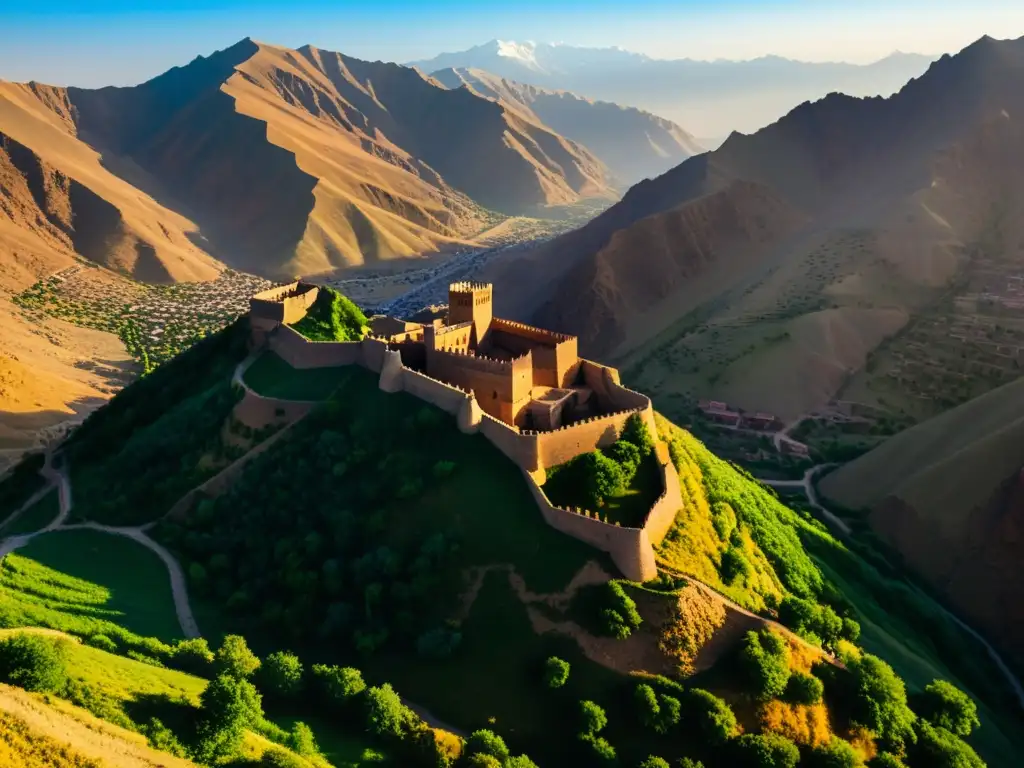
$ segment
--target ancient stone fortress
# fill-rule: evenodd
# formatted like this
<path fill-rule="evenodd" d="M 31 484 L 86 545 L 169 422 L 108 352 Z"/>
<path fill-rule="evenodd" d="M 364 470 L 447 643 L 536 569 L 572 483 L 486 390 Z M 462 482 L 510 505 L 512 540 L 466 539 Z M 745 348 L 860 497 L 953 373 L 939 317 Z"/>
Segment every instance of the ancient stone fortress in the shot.
<path fill-rule="evenodd" d="M 370 317 L 370 335 L 358 342 L 318 342 L 309 340 L 289 326 L 304 317 L 320 290 L 313 284 L 297 282 L 257 294 L 249 303 L 253 346 L 270 348 L 296 369 L 358 364 L 380 375 L 380 388 L 387 392 L 407 392 L 454 415 L 463 433 L 479 432 L 522 469 L 543 517 L 551 526 L 607 552 L 626 577 L 643 581 L 657 576 L 653 547 L 663 539 L 682 504 L 678 477 L 663 443 L 655 443 L 664 489 L 639 529 L 609 524 L 581 510 L 564 510 L 553 506 L 544 494 L 545 470 L 615 441 L 631 415 L 643 417 L 653 437 L 657 435 L 650 398 L 621 386 L 618 370 L 578 357 L 577 338 L 494 317 L 492 284 L 455 283 L 450 286 L 447 318 L 423 324 L 382 316 Z M 279 409 L 283 404 L 247 391 L 243 405 L 253 409 Z"/>

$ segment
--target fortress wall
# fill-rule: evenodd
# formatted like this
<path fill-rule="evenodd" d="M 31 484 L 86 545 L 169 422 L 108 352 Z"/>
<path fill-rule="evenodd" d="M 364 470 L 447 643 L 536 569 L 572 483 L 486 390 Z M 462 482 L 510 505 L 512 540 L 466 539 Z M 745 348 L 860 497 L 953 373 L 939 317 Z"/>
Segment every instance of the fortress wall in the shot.
<path fill-rule="evenodd" d="M 626 578 L 636 581 L 645 581 L 656 577 L 657 573 L 653 552 L 649 539 L 643 529 L 625 528 L 609 524 L 599 520 L 553 506 L 540 487 L 528 473 L 524 472 L 524 477 L 545 520 L 550 526 L 609 554 L 616 565 Z"/>
<path fill-rule="evenodd" d="M 439 350 L 457 350 L 463 352 L 468 352 L 472 333 L 472 322 L 464 322 L 455 325 L 440 327 L 433 330 L 434 343 L 433 348 Z"/>
<path fill-rule="evenodd" d="M 270 348 L 294 368 L 301 369 L 342 366 L 360 363 L 362 356 L 361 342 L 317 342 L 309 340 L 287 325 L 281 325 L 270 339 Z"/>
<path fill-rule="evenodd" d="M 304 317 L 310 307 L 315 301 L 319 293 L 319 288 L 311 284 L 300 282 L 295 282 L 259 293 L 250 299 L 250 312 L 251 316 L 284 323 L 294 323 Z"/>
<path fill-rule="evenodd" d="M 406 368 L 402 372 L 402 382 L 403 390 L 451 414 L 457 414 L 468 396 L 466 392 L 440 381 L 431 378 L 417 371 Z"/>
<path fill-rule="evenodd" d="M 491 328 L 512 335 L 537 343 L 552 346 L 576 337 L 547 330 L 514 321 L 498 318 L 493 318 Z"/>
<path fill-rule="evenodd" d="M 576 381 L 582 362 L 578 355 L 578 343 L 576 337 L 570 337 L 555 346 L 555 363 L 554 367 L 556 372 L 557 387 L 569 387 Z"/>
<path fill-rule="evenodd" d="M 671 460 L 666 443 L 659 441 L 655 445 L 659 464 L 659 470 L 662 481 L 663 493 L 652 506 L 645 520 L 644 529 L 652 545 L 656 546 L 660 544 L 675 520 L 676 514 L 683 506 L 679 477 L 674 465 Z"/>
<path fill-rule="evenodd" d="M 640 412 L 653 436 L 657 434 L 651 402 L 647 396 L 621 386 L 618 370 L 587 360 L 581 360 L 579 371 L 585 385 L 593 391 L 601 408 L 609 413 L 628 410 Z"/>
<path fill-rule="evenodd" d="M 308 290 L 295 296 L 289 296 L 283 300 L 284 315 L 283 322 L 287 324 L 295 323 L 302 319 L 307 313 L 319 294 L 319 287 L 313 286 Z"/>
<path fill-rule="evenodd" d="M 361 343 L 362 357 L 357 362 L 361 363 L 364 367 L 373 372 L 380 373 L 383 366 L 384 356 L 388 348 L 387 343 L 381 339 L 369 338 L 364 338 Z"/>
<path fill-rule="evenodd" d="M 398 350 L 402 360 L 403 366 L 410 369 L 421 370 L 425 369 L 426 365 L 426 350 L 424 345 L 421 341 L 405 340 L 397 343 L 393 341 L 389 344 L 389 348 Z"/>
<path fill-rule="evenodd" d="M 627 420 L 633 412 L 620 413 L 597 417 L 549 432 L 530 432 L 525 434 L 536 441 L 539 466 L 546 468 L 557 466 L 577 456 L 611 444 L 617 440 Z"/>
<path fill-rule="evenodd" d="M 484 412 L 480 426 L 481 433 L 500 451 L 518 466 L 527 471 L 533 471 L 540 468 L 537 458 L 536 441 L 523 435 L 507 424 Z"/>

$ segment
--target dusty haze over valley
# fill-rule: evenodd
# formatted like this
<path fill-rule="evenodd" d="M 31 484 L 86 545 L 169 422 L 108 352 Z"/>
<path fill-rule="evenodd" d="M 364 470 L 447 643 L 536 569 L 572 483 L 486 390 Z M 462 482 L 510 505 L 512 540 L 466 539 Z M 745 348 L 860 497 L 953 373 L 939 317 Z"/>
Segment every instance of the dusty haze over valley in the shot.
<path fill-rule="evenodd" d="M 514 7 L 393 0 L 352 8 L 307 1 L 93 6 L 50 0 L 44 6 L 0 10 L 0 763 L 27 766 L 264 766 L 268 768 L 553 768 L 557 766 L 644 768 L 1016 768 L 1024 750 L 1024 10 L 998 0 L 845 4 L 794 0 L 605 4 L 526 0 Z"/>

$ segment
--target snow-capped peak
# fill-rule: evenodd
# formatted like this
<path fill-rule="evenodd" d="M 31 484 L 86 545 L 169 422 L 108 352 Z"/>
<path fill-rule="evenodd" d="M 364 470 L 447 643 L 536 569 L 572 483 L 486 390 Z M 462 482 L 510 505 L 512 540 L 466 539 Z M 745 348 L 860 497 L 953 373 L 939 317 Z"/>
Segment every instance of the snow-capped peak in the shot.
<path fill-rule="evenodd" d="M 536 50 L 536 45 L 532 42 L 526 42 L 520 43 L 513 41 L 496 40 L 497 46 L 497 55 L 505 58 L 514 59 L 530 69 L 540 71 L 543 69 L 537 61 L 535 56 Z"/>

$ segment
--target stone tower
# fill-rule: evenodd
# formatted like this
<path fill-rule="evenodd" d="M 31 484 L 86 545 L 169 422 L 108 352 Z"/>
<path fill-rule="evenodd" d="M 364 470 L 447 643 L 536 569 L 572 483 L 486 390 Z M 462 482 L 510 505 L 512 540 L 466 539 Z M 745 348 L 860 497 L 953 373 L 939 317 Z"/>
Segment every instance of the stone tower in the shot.
<path fill-rule="evenodd" d="M 488 334 L 493 316 L 492 299 L 492 283 L 460 282 L 449 285 L 448 325 L 454 325 L 466 322 L 473 322 L 473 338 L 476 347 L 483 344 Z"/>

